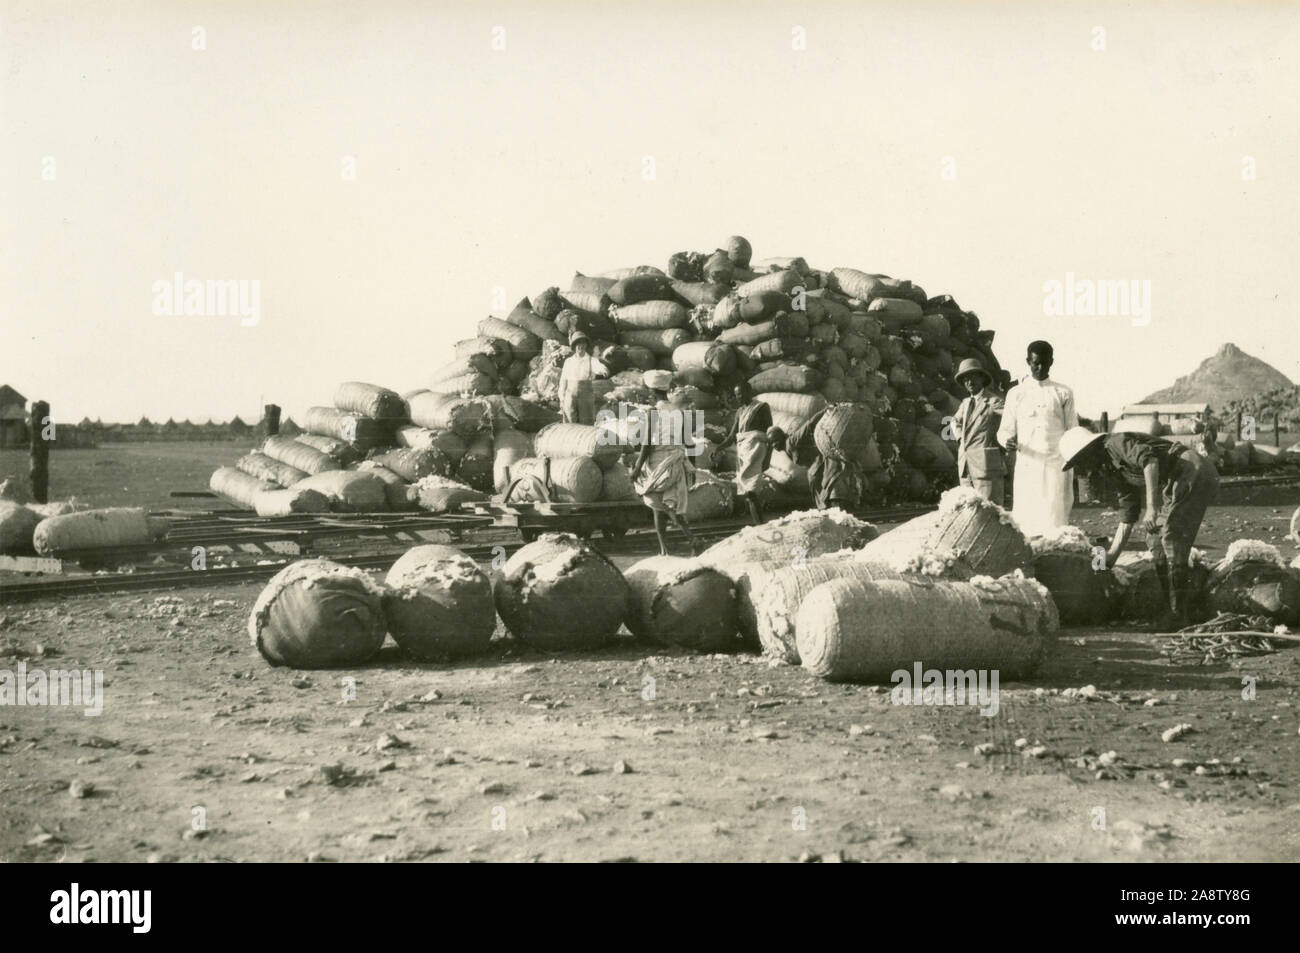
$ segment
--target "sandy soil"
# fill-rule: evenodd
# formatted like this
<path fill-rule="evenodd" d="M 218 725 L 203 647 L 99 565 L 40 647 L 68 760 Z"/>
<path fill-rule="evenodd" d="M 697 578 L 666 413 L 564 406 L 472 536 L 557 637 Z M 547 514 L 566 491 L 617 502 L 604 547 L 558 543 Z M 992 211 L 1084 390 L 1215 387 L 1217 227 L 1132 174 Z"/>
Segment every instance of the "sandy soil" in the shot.
<path fill-rule="evenodd" d="M 972 708 L 896 706 L 884 687 L 831 685 L 756 657 L 653 654 L 625 642 L 595 654 L 549 657 L 502 640 L 492 657 L 454 666 L 410 664 L 389 644 L 375 664 L 350 672 L 300 672 L 270 668 L 250 648 L 244 624 L 258 584 L 25 604 L 0 608 L 0 668 L 101 668 L 105 674 L 105 709 L 98 718 L 56 708 L 0 707 L 0 858 L 8 860 L 766 860 L 1293 860 L 1300 856 L 1300 654 L 1294 650 L 1212 666 L 1174 666 L 1156 652 L 1149 636 L 1129 631 L 1063 630 L 1053 658 L 1032 682 L 1001 686 L 1001 711 L 988 719 Z M 1204 543 L 1221 546 L 1240 535 L 1279 540 L 1291 510 L 1268 498 L 1214 511 Z M 1108 517 L 1085 510 L 1089 532 L 1104 532 Z M 1192 730 L 1168 743 L 1160 735 L 1179 724 Z M 356 700 L 344 701 L 343 679 L 355 678 Z M 1246 676 L 1256 680 L 1253 701 L 1242 696 Z"/>

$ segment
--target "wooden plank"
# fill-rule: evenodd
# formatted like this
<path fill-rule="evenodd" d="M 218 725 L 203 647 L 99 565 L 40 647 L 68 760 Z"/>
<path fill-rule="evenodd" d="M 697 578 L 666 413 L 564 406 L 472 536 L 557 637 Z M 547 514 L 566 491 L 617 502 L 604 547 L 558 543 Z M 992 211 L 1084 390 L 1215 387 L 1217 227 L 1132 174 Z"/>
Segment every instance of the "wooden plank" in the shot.
<path fill-rule="evenodd" d="M 0 555 L 0 571 L 7 571 L 29 573 L 63 574 L 63 564 L 60 559 L 43 557 Z"/>

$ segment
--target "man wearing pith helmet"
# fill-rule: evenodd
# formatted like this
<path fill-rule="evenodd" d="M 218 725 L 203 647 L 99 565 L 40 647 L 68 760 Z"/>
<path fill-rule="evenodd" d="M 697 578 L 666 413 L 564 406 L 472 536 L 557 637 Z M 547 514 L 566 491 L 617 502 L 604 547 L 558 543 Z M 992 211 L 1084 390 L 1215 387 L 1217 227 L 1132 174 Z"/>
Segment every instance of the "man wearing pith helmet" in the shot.
<path fill-rule="evenodd" d="M 595 424 L 595 400 L 590 339 L 585 333 L 578 331 L 571 335 L 569 343 L 574 353 L 563 362 L 559 384 L 559 402 L 563 418 L 567 423 Z"/>
<path fill-rule="evenodd" d="M 1190 595 L 1189 576 L 1191 550 L 1207 509 L 1218 495 L 1219 476 L 1212 462 L 1181 444 L 1140 433 L 1095 434 L 1083 427 L 1075 427 L 1063 433 L 1058 450 L 1065 463 L 1063 469 L 1091 475 L 1104 471 L 1118 488 L 1123 512 L 1107 556 L 1107 566 L 1113 565 L 1130 536 L 1145 496 L 1145 509 L 1141 521 L 1171 613 L 1163 622 L 1187 625 Z M 1162 499 L 1164 506 L 1164 524 L 1158 524 Z"/>
<path fill-rule="evenodd" d="M 992 377 L 977 359 L 965 359 L 959 365 L 955 378 L 965 389 L 968 395 L 961 403 L 952 421 L 954 435 L 957 442 L 957 470 L 961 484 L 974 489 L 982 496 L 1000 505 L 1004 504 L 1005 482 L 1005 466 L 1001 448 L 997 441 L 997 432 L 1000 425 L 1004 406 L 1003 398 L 992 390 Z"/>

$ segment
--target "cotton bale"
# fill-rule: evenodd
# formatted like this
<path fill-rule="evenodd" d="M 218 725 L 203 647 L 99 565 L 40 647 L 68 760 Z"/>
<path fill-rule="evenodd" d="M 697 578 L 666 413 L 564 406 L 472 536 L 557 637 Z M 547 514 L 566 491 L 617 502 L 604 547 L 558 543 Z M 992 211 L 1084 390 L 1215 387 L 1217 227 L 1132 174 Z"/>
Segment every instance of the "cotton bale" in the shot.
<path fill-rule="evenodd" d="M 490 493 L 493 485 L 493 467 L 495 452 L 494 436 L 490 430 L 475 435 L 468 443 L 466 452 L 456 471 L 457 478 L 477 490 Z"/>
<path fill-rule="evenodd" d="M 39 555 L 53 555 L 60 552 L 147 544 L 166 535 L 169 522 L 163 518 L 150 518 L 142 508 L 104 508 L 71 513 L 44 519 L 33 530 L 33 546 Z"/>
<path fill-rule="evenodd" d="M 703 264 L 701 272 L 705 281 L 713 283 L 730 283 L 736 275 L 737 269 L 737 263 L 727 252 L 720 249 L 710 255 Z"/>
<path fill-rule="evenodd" d="M 672 280 L 661 273 L 629 276 L 618 281 L 607 292 L 610 301 L 617 306 L 632 305 L 655 300 L 672 301 L 675 296 L 672 285 Z"/>
<path fill-rule="evenodd" d="M 518 550 L 506 563 L 494 586 L 496 608 L 511 635 L 541 650 L 586 649 L 599 647 L 613 637 L 626 617 L 630 602 L 630 590 L 621 572 L 604 556 L 571 534 L 546 534 Z"/>
<path fill-rule="evenodd" d="M 699 520 L 721 519 L 731 516 L 735 507 L 735 484 L 729 480 L 723 480 L 702 467 L 697 457 L 693 484 L 689 487 L 687 514 L 692 521 Z"/>
<path fill-rule="evenodd" d="M 1099 561 L 1087 536 L 1078 527 L 1066 526 L 1030 540 L 1034 558 L 1034 577 L 1049 589 L 1063 625 L 1096 625 L 1111 618 L 1117 583 L 1105 564 L 1104 553 Z"/>
<path fill-rule="evenodd" d="M 968 582 L 912 577 L 871 582 L 857 579 L 835 579 L 813 589 L 803 600 L 795 620 L 796 646 L 804 668 L 814 675 L 836 681 L 891 681 L 895 671 L 933 670 L 964 672 L 971 679 L 978 672 L 997 671 L 1002 680 L 1024 678 L 1036 671 L 1052 647 L 1059 624 L 1056 608 L 1046 588 L 1031 579 L 978 577 Z"/>
<path fill-rule="evenodd" d="M 384 483 L 385 500 L 388 508 L 395 512 L 403 512 L 418 509 L 415 492 L 410 482 L 392 470 L 372 459 L 352 465 L 351 469 L 377 477 Z"/>
<path fill-rule="evenodd" d="M 266 438 L 261 453 L 308 473 L 321 472 L 327 469 L 340 469 L 360 458 L 361 452 L 350 443 L 336 438 L 317 434 L 302 433 L 290 438 L 277 435 Z M 332 459 L 335 465 L 331 466 L 314 455 L 303 455 L 295 444 L 309 447 Z M 309 466 L 301 466 L 294 461 L 299 459 L 307 462 Z M 279 455 L 267 447 L 278 448 Z"/>
<path fill-rule="evenodd" d="M 374 475 L 359 471 L 329 471 L 312 476 L 294 485 L 306 489 L 314 490 L 321 493 L 330 501 L 331 509 L 338 512 L 382 512 L 387 510 L 387 495 L 383 481 Z"/>
<path fill-rule="evenodd" d="M 363 382 L 349 381 L 339 385 L 334 394 L 334 407 L 340 410 L 374 419 L 404 420 L 407 415 L 406 403 L 398 393 L 387 388 Z"/>
<path fill-rule="evenodd" d="M 432 446 L 418 449 L 408 448 L 393 449 L 373 454 L 370 460 L 393 472 L 407 482 L 414 482 L 428 475 L 446 475 L 452 470 L 452 461 L 439 450 Z"/>
<path fill-rule="evenodd" d="M 631 347 L 643 348 L 649 351 L 656 357 L 671 357 L 676 348 L 690 341 L 692 336 L 682 328 L 662 329 L 664 330 L 649 329 L 622 331 L 618 333 L 618 343 Z"/>
<path fill-rule="evenodd" d="M 481 399 L 427 392 L 412 396 L 409 401 L 411 419 L 417 425 L 434 430 L 449 430 L 463 437 L 469 437 L 491 426 L 490 404 Z"/>
<path fill-rule="evenodd" d="M 742 236 L 734 235 L 729 237 L 726 244 L 725 253 L 734 264 L 741 268 L 748 268 L 752 258 L 752 247 L 749 241 Z"/>
<path fill-rule="evenodd" d="M 602 502 L 614 502 L 638 499 L 628 468 L 620 462 L 600 471 L 602 481 L 598 500 Z"/>
<path fill-rule="evenodd" d="M 644 372 L 642 381 L 645 388 L 652 390 L 665 392 L 670 389 L 672 385 L 673 375 L 671 371 L 657 369 Z"/>
<path fill-rule="evenodd" d="M 258 493 L 253 500 L 253 507 L 258 517 L 274 517 L 287 516 L 302 513 L 324 513 L 329 512 L 330 507 L 328 498 L 320 492 L 295 485 L 289 488 L 269 490 Z"/>
<path fill-rule="evenodd" d="M 466 451 L 467 445 L 463 437 L 451 430 L 434 430 L 416 425 L 409 425 L 397 428 L 395 435 L 397 446 L 416 450 L 425 449 L 436 450 L 447 459 L 451 468 L 455 468 Z"/>
<path fill-rule="evenodd" d="M 234 467 L 218 467 L 209 478 L 209 489 L 227 501 L 250 510 L 254 508 L 256 499 L 259 494 L 277 489 L 279 485 L 274 482 L 256 477 Z"/>
<path fill-rule="evenodd" d="M 473 354 L 466 357 L 459 357 L 436 368 L 430 376 L 430 389 L 438 393 L 446 389 L 438 386 L 443 382 L 480 375 L 484 376 L 495 383 L 501 371 L 488 355 Z"/>
<path fill-rule="evenodd" d="M 628 569 L 625 577 L 631 592 L 632 605 L 626 619 L 629 630 L 641 639 L 662 645 L 675 645 L 707 652 L 720 652 L 740 647 L 734 583 L 727 577 L 695 560 L 671 556 L 655 556 L 640 561 Z"/>
<path fill-rule="evenodd" d="M 730 292 L 730 285 L 719 282 L 689 281 L 673 280 L 672 289 L 676 296 L 692 306 L 713 306 L 725 298 Z"/>
<path fill-rule="evenodd" d="M 1224 558 L 1214 566 L 1209 578 L 1207 589 L 1209 607 L 1215 611 L 1268 617 L 1274 623 L 1291 624 L 1300 622 L 1300 573 L 1288 568 L 1279 551 L 1269 544 L 1253 540 L 1238 540 L 1229 546 Z"/>
<path fill-rule="evenodd" d="M 303 426 L 308 432 L 334 438 L 348 443 L 362 451 L 385 445 L 390 441 L 393 428 L 393 421 L 385 421 L 345 412 L 333 407 L 318 407 L 310 407 L 305 414 Z"/>
<path fill-rule="evenodd" d="M 35 551 L 33 542 L 35 530 L 44 517 L 23 504 L 0 498 L 0 554 L 13 555 L 31 554 Z"/>
<path fill-rule="evenodd" d="M 605 295 L 618 279 L 592 276 L 587 276 L 580 272 L 576 272 L 569 283 L 569 290 L 579 292 L 592 292 Z"/>
<path fill-rule="evenodd" d="M 482 502 L 488 500 L 488 494 L 457 480 L 436 476 L 428 476 L 413 484 L 412 489 L 419 508 L 425 511 L 436 514 L 459 511 L 463 503 Z"/>
<path fill-rule="evenodd" d="M 825 379 L 822 373 L 812 368 L 799 365 L 785 365 L 780 367 L 756 374 L 749 379 L 749 384 L 755 393 L 764 394 L 773 392 L 786 393 L 792 392 L 809 394 L 818 392 Z"/>
<path fill-rule="evenodd" d="M 383 588 L 363 571 L 322 559 L 305 559 L 291 564 L 271 579 L 254 604 L 248 625 L 251 643 L 271 665 L 305 669 L 343 667 L 363 664 L 378 653 L 387 632 L 382 603 Z"/>
<path fill-rule="evenodd" d="M 262 453 L 254 451 L 241 457 L 235 465 L 239 470 L 255 478 L 273 483 L 282 487 L 288 487 L 310 475 L 306 472 L 274 459 Z"/>
<path fill-rule="evenodd" d="M 514 429 L 506 429 L 498 432 L 494 438 L 493 475 L 493 483 L 496 492 L 503 492 L 508 486 L 508 472 L 520 460 L 533 455 L 533 442 L 530 435 Z"/>
<path fill-rule="evenodd" d="M 859 549 L 877 537 L 877 529 L 871 524 L 857 519 L 839 508 L 833 507 L 825 510 L 797 511 L 759 525 L 746 527 L 706 549 L 699 559 L 726 574 L 747 563 L 819 556 L 845 549 Z"/>
<path fill-rule="evenodd" d="M 491 581 L 474 560 L 452 546 L 419 545 L 405 552 L 387 572 L 382 604 L 389 633 L 406 654 L 420 661 L 456 659 L 482 654 L 488 647 L 496 625 L 496 613 Z"/>
<path fill-rule="evenodd" d="M 462 358 L 478 354 L 486 356 L 500 369 L 504 370 L 514 362 L 513 349 L 508 341 L 497 338 L 480 336 L 455 342 L 454 349 L 455 357 Z"/>
<path fill-rule="evenodd" d="M 618 331 L 626 331 L 682 328 L 686 326 L 688 318 L 687 309 L 678 302 L 658 300 L 616 307 L 610 312 Z"/>
<path fill-rule="evenodd" d="M 532 479 L 545 486 L 552 501 L 568 503 L 588 503 L 597 501 L 600 497 L 604 483 L 603 470 L 590 457 L 582 456 L 548 458 L 540 457 L 521 458 L 510 467 L 511 482 L 521 481 L 511 495 L 511 501 L 541 501 Z M 609 466 L 610 470 L 621 465 L 616 458 Z"/>
<path fill-rule="evenodd" d="M 513 355 L 517 358 L 529 359 L 541 353 L 541 339 L 526 329 L 518 327 L 500 319 L 490 316 L 480 320 L 477 326 L 478 335 L 484 337 L 498 338 L 506 341 L 511 347 Z"/>
<path fill-rule="evenodd" d="M 586 457 L 593 459 L 602 468 L 617 462 L 623 451 L 621 447 L 610 444 L 602 429 L 591 425 L 563 423 L 556 423 L 543 428 L 536 435 L 534 444 L 537 455 L 555 458 Z"/>

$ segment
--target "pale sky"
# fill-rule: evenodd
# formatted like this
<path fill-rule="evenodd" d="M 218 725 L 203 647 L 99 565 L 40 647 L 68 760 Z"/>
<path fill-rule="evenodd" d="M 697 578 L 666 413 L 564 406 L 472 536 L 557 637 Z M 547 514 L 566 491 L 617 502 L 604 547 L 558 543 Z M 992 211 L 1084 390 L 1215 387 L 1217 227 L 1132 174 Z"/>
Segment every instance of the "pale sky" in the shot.
<path fill-rule="evenodd" d="M 979 313 L 1003 364 L 1021 370 L 1025 343 L 1040 336 L 1057 346 L 1055 377 L 1075 387 L 1082 413 L 1112 412 L 1187 373 L 1227 340 L 1300 381 L 1300 65 L 1300 4 L 814 3 L 369 3 L 0 0 L 0 381 L 51 403 L 59 421 L 257 417 L 268 400 L 298 419 L 345 379 L 367 380 L 404 391 L 421 385 L 491 308 L 492 288 L 503 285 L 509 302 L 571 277 L 644 262 L 662 266 L 674 250 L 711 250 L 735 232 L 751 240 L 757 258 L 800 254 L 816 267 L 846 266 L 908 278 Z M 152 284 L 180 270 L 188 278 L 260 281 L 261 322 L 244 328 L 237 317 L 154 316 Z M 1122 317 L 1045 317 L 1043 283 L 1075 277 L 1151 281 L 1152 321 L 1143 328 Z M 806 30 L 807 49 L 791 49 L 794 27 Z M 355 182 L 340 174 L 346 156 L 356 157 Z M 491 48 L 495 26 L 505 28 L 505 50 Z M 643 157 L 654 156 L 656 178 L 642 177 Z M 1247 155 L 1257 178 L 1242 179 Z"/>

